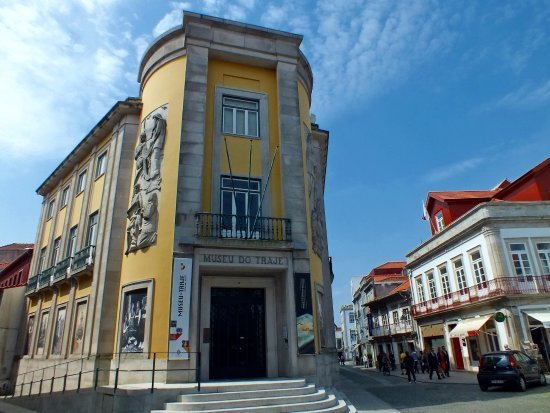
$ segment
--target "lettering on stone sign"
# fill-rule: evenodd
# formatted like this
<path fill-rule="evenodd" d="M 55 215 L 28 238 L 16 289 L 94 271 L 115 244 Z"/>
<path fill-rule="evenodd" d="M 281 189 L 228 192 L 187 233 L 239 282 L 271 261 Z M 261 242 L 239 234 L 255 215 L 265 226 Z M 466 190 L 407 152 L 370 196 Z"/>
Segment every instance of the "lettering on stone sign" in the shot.
<path fill-rule="evenodd" d="M 202 254 L 202 262 L 206 263 L 229 264 L 244 264 L 267 265 L 277 265 L 282 266 L 287 264 L 287 257 L 254 256 L 232 255 L 214 254 Z"/>

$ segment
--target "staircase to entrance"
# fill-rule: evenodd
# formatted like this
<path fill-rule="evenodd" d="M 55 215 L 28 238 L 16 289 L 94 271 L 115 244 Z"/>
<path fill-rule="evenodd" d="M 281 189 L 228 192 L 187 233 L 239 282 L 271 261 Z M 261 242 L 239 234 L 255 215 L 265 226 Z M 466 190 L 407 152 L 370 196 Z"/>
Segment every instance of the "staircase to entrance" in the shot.
<path fill-rule="evenodd" d="M 335 391 L 318 388 L 314 385 L 306 383 L 305 379 L 265 379 L 267 380 L 206 382 L 202 384 L 200 393 L 193 389 L 188 389 L 173 402 L 165 403 L 165 410 L 154 410 L 150 413 L 183 413 L 190 412 L 213 413 L 235 412 L 258 413 L 275 412 L 279 413 L 292 412 L 311 412 L 336 413 L 355 412 L 354 408 L 348 405 Z"/>

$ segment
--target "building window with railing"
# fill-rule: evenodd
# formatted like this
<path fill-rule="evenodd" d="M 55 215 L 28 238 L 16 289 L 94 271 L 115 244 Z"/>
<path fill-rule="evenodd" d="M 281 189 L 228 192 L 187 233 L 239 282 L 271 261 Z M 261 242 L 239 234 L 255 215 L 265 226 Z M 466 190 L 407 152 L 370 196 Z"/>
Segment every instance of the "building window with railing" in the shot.
<path fill-rule="evenodd" d="M 467 286 L 467 281 L 462 258 L 458 258 L 453 261 L 453 266 L 458 288 L 459 291 L 463 291 L 466 290 Z"/>
<path fill-rule="evenodd" d="M 410 313 L 409 308 L 403 308 L 402 310 L 402 314 L 401 319 L 406 322 L 409 322 L 410 320 Z"/>
<path fill-rule="evenodd" d="M 52 266 L 56 265 L 59 260 L 60 256 L 59 255 L 60 253 L 61 237 L 59 237 L 54 240 L 53 247 L 52 255 L 51 259 L 50 266 Z"/>
<path fill-rule="evenodd" d="M 75 226 L 70 229 L 69 234 L 66 253 L 66 257 L 74 257 L 76 247 L 77 227 L 78 226 Z"/>
<path fill-rule="evenodd" d="M 46 252 L 47 248 L 45 247 L 43 247 L 40 252 L 39 260 L 38 265 L 38 271 L 36 272 L 41 273 L 46 267 Z"/>
<path fill-rule="evenodd" d="M 470 257 L 476 284 L 478 285 L 486 282 L 487 281 L 485 272 L 483 262 L 480 251 L 478 250 L 470 253 Z"/>
<path fill-rule="evenodd" d="M 261 182 L 257 179 L 251 179 L 239 177 L 233 177 L 221 176 L 221 196 L 222 228 L 226 231 L 230 231 L 234 234 L 242 233 L 247 234 L 258 231 L 259 223 L 256 219 L 258 213 Z"/>
<path fill-rule="evenodd" d="M 398 311 L 396 310 L 392 312 L 392 318 L 393 324 L 398 324 L 399 322 L 399 318 Z"/>
<path fill-rule="evenodd" d="M 418 298 L 418 302 L 424 302 L 425 300 L 425 296 L 422 279 L 421 280 L 421 276 L 420 276 L 415 279 L 416 285 L 416 289 Z"/>
<path fill-rule="evenodd" d="M 248 136 L 254 137 L 258 137 L 259 129 L 258 120 L 259 122 L 259 102 L 257 101 L 244 99 L 239 99 L 231 97 L 223 97 L 223 133 Z"/>
<path fill-rule="evenodd" d="M 550 275 L 550 242 L 536 242 L 537 252 L 541 265 L 542 275 Z"/>
<path fill-rule="evenodd" d="M 431 299 L 435 299 L 437 296 L 437 290 L 433 271 L 429 271 L 431 272 L 426 273 L 426 278 L 428 283 L 428 287 L 430 298 Z"/>
<path fill-rule="evenodd" d="M 514 267 L 515 275 L 520 278 L 524 280 L 533 281 L 533 275 L 532 268 L 527 251 L 525 243 L 510 243 L 508 246 L 511 259 Z"/>
<path fill-rule="evenodd" d="M 446 263 L 443 265 L 439 266 L 438 269 L 440 275 L 442 290 L 444 295 L 446 296 L 450 294 L 450 284 L 448 272 Z"/>

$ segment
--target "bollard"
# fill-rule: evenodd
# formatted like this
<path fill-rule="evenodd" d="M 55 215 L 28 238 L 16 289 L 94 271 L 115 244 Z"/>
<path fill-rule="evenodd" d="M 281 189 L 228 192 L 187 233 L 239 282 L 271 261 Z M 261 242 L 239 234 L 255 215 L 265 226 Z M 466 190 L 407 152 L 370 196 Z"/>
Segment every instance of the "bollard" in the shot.
<path fill-rule="evenodd" d="M 155 376 L 156 358 L 156 353 L 153 353 L 153 365 L 152 370 L 151 393 L 155 392 L 154 391 L 154 384 Z"/>

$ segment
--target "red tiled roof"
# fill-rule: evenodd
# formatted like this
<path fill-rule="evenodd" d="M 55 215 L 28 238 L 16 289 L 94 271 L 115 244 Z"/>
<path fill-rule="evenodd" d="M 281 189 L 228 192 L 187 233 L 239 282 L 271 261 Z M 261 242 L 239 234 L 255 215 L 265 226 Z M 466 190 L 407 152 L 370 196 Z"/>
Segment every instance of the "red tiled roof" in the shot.
<path fill-rule="evenodd" d="M 388 293 L 388 296 L 402 291 L 409 290 L 410 288 L 410 279 L 406 278 L 408 279 L 405 281 L 397 287 L 392 290 Z"/>
<path fill-rule="evenodd" d="M 439 200 L 444 202 L 449 200 L 482 199 L 489 199 L 493 197 L 499 190 L 474 190 L 470 191 L 448 191 L 428 192 L 428 199 L 432 197 Z"/>

